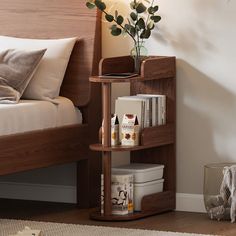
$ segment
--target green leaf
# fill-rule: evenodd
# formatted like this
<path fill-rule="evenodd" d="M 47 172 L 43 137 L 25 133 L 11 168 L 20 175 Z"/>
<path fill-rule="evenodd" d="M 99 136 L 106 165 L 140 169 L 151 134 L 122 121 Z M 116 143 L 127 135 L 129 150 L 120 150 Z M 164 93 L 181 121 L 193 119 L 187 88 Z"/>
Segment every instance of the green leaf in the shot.
<path fill-rule="evenodd" d="M 155 25 L 153 20 L 150 20 L 147 25 L 147 28 L 151 30 L 154 29 Z"/>
<path fill-rule="evenodd" d="M 95 4 L 98 9 L 102 11 L 106 9 L 106 7 L 105 3 L 104 3 L 100 0 L 95 0 Z"/>
<path fill-rule="evenodd" d="M 148 13 L 150 14 L 154 14 L 153 11 L 154 11 L 152 6 L 148 8 Z"/>
<path fill-rule="evenodd" d="M 86 2 L 86 4 L 87 8 L 92 9 L 95 7 L 95 6 L 96 5 L 91 2 Z"/>
<path fill-rule="evenodd" d="M 138 20 L 137 19 L 137 14 L 135 12 L 131 12 L 130 15 L 131 19 L 134 21 Z"/>
<path fill-rule="evenodd" d="M 143 19 L 144 18 L 140 18 L 137 22 L 136 24 L 138 25 L 139 29 L 145 29 L 145 23 Z"/>
<path fill-rule="evenodd" d="M 140 35 L 140 38 L 143 39 L 148 39 L 149 38 L 151 34 L 151 30 L 149 29 L 144 29 Z"/>
<path fill-rule="evenodd" d="M 108 14 L 106 14 L 105 17 L 108 22 L 112 22 L 114 19 L 114 17 L 112 15 Z"/>
<path fill-rule="evenodd" d="M 116 23 L 115 25 L 114 23 L 110 28 L 111 30 L 115 30 L 117 27 Z"/>
<path fill-rule="evenodd" d="M 157 5 L 153 7 L 154 11 L 154 13 L 158 11 L 159 10 L 159 6 Z"/>
<path fill-rule="evenodd" d="M 130 27 L 130 31 L 129 31 L 132 36 L 135 37 L 136 35 L 136 31 L 135 27 L 131 26 Z"/>
<path fill-rule="evenodd" d="M 117 29 L 112 29 L 111 32 L 112 35 L 115 36 L 119 36 L 122 32 L 123 31 L 119 28 L 115 28 Z"/>
<path fill-rule="evenodd" d="M 124 26 L 127 31 L 134 37 L 136 36 L 136 31 L 135 27 L 129 24 L 125 24 L 125 26 Z"/>
<path fill-rule="evenodd" d="M 156 12 L 158 11 L 159 7 L 157 6 L 152 7 L 152 6 L 148 8 L 148 13 L 152 15 Z"/>
<path fill-rule="evenodd" d="M 121 25 L 123 23 L 124 19 L 121 15 L 118 15 L 116 20 L 119 25 Z"/>
<path fill-rule="evenodd" d="M 161 19 L 161 17 L 159 16 L 151 16 L 150 18 L 156 23 L 160 21 Z"/>
<path fill-rule="evenodd" d="M 143 3 L 139 3 L 136 7 L 136 11 L 137 13 L 141 13 L 145 12 L 147 8 L 145 6 Z"/>

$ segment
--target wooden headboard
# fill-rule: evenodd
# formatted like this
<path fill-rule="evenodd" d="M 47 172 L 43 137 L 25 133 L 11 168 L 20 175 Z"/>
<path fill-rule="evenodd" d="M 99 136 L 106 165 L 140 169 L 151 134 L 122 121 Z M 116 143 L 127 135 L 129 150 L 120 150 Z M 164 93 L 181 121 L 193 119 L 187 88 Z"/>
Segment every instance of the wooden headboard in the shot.
<path fill-rule="evenodd" d="M 101 32 L 100 14 L 95 10 L 88 10 L 85 5 L 86 1 L 84 0 L 4 0 L 0 0 L 0 35 L 12 36 L 30 38 L 41 38 L 46 39 L 53 38 L 78 37 L 79 40 L 74 49 L 68 66 L 61 90 L 61 95 L 67 97 L 73 101 L 76 106 L 85 106 L 89 102 L 91 91 L 90 84 L 88 79 L 89 75 L 97 73 L 98 62 L 101 55 Z"/>

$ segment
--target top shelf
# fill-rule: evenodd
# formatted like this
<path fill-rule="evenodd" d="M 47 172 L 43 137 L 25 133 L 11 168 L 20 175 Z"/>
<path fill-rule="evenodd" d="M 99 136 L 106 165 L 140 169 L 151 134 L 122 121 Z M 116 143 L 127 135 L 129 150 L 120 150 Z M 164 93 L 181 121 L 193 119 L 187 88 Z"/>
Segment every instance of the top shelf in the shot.
<path fill-rule="evenodd" d="M 113 77 L 109 76 L 109 78 L 107 77 L 98 76 L 94 76 L 89 78 L 90 82 L 103 83 L 118 83 L 131 82 L 135 82 L 147 80 L 140 76 L 137 76 L 129 78 L 121 78 Z"/>
<path fill-rule="evenodd" d="M 122 56 L 124 57 L 105 58 L 100 61 L 99 68 L 99 76 L 94 76 L 90 77 L 90 82 L 103 83 L 113 83 L 134 82 L 138 82 L 154 80 L 171 78 L 175 78 L 176 73 L 175 66 L 175 57 L 161 56 L 151 56 L 142 61 L 141 65 L 140 74 L 139 76 L 128 78 L 106 77 L 102 77 L 103 74 L 114 73 L 125 73 L 129 72 L 134 73 L 134 59 L 130 56 Z"/>

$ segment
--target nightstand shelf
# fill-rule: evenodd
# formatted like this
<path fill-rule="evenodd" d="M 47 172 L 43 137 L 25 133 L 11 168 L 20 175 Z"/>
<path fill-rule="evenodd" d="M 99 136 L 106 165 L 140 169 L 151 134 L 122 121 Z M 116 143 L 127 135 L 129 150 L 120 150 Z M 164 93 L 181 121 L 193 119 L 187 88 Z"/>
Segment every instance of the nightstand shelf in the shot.
<path fill-rule="evenodd" d="M 103 159 L 102 159 L 104 179 L 104 214 L 101 214 L 99 210 L 90 215 L 92 219 L 108 221 L 120 221 L 133 220 L 163 212 L 175 209 L 176 176 L 175 137 L 176 122 L 175 113 L 176 105 L 175 90 L 176 92 L 175 69 L 175 57 L 150 57 L 142 62 L 141 67 L 140 76 L 128 78 L 103 77 L 100 75 L 111 73 L 120 73 L 133 72 L 134 64 L 132 57 L 126 56 L 127 57 L 107 58 L 100 61 L 99 70 L 100 76 L 94 76 L 90 77 L 90 82 L 102 83 L 104 130 L 104 145 L 100 144 L 91 144 L 90 148 L 95 151 L 99 151 L 103 153 Z M 167 121 L 166 125 L 145 128 L 141 131 L 140 138 L 140 146 L 111 146 L 110 134 L 111 130 L 111 83 L 123 83 L 130 82 L 130 92 L 132 96 L 139 93 L 154 94 L 162 94 L 166 95 L 167 99 L 166 105 L 167 109 L 166 113 Z M 111 194 L 111 152 L 122 152 L 125 151 L 131 151 L 131 162 L 161 164 L 165 166 L 164 171 L 164 192 L 152 194 L 143 197 L 141 203 L 141 211 L 126 215 L 112 215 Z"/>

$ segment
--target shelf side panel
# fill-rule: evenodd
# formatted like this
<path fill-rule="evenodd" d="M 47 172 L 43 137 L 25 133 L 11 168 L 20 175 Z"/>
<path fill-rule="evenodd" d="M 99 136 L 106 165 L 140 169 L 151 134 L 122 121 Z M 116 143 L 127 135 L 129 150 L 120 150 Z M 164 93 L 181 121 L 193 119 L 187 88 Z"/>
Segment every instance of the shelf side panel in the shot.
<path fill-rule="evenodd" d="M 176 168 L 175 149 L 175 145 L 173 144 L 162 146 L 143 150 L 135 151 L 131 152 L 131 162 L 134 163 L 146 163 L 161 164 L 165 166 L 164 169 L 164 177 L 163 175 L 164 181 L 164 191 L 171 191 L 176 192 Z"/>
<path fill-rule="evenodd" d="M 167 97 L 166 105 L 167 123 L 171 123 L 175 122 L 176 116 L 175 118 L 176 96 L 176 92 L 175 94 L 176 86 L 176 82 L 175 78 L 170 78 L 166 79 L 152 80 L 148 81 L 138 82 L 131 83 L 130 87 L 130 91 L 131 95 L 142 94 L 159 94 L 166 95 Z"/>
<path fill-rule="evenodd" d="M 143 197 L 141 202 L 141 206 L 142 212 L 158 212 L 158 213 L 170 210 L 174 210 L 176 206 L 175 205 L 175 193 L 172 191 L 164 191 L 166 192 L 162 192 L 149 195 Z"/>

